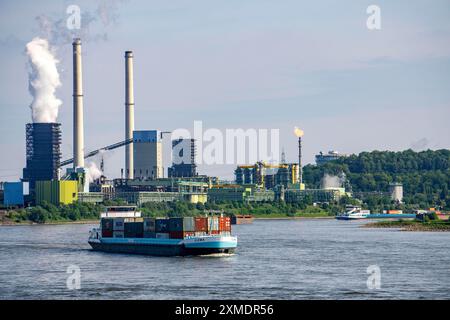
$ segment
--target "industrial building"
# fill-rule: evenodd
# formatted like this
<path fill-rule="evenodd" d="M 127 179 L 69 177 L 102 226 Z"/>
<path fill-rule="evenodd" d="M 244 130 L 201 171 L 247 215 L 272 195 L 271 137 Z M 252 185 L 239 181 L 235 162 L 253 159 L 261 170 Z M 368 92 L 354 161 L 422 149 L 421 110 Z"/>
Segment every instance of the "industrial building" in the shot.
<path fill-rule="evenodd" d="M 275 199 L 275 192 L 272 190 L 268 190 L 262 189 L 254 185 L 218 185 L 214 186 L 208 190 L 208 201 L 213 202 L 231 201 L 240 202 L 249 202 L 272 201 Z"/>
<path fill-rule="evenodd" d="M 299 184 L 299 165 L 296 163 L 272 165 L 274 164 L 267 164 L 263 162 L 258 162 L 253 165 L 242 165 L 237 167 L 235 171 L 235 180 L 237 185 L 248 184 L 254 184 L 266 189 L 272 189 L 278 185 L 282 185 L 287 188 L 292 185 Z"/>
<path fill-rule="evenodd" d="M 50 181 L 36 181 L 35 199 L 37 206 L 45 202 L 53 204 L 57 206 L 70 204 L 78 200 L 78 186 L 77 181 L 63 180 L 54 180 Z"/>
<path fill-rule="evenodd" d="M 154 179 L 163 178 L 163 170 L 162 145 L 160 135 L 160 131 L 156 130 L 147 130 L 143 131 L 134 131 L 133 134 L 134 168 L 134 179 Z"/>
<path fill-rule="evenodd" d="M 345 154 L 341 154 L 337 151 L 333 151 L 333 150 L 325 154 L 321 151 L 320 153 L 315 156 L 315 160 L 317 165 L 322 165 L 328 162 L 340 159 L 348 156 Z"/>
<path fill-rule="evenodd" d="M 61 125 L 58 123 L 30 123 L 26 125 L 26 168 L 23 169 L 23 181 L 26 181 L 30 183 L 30 189 L 34 190 L 36 180 L 37 181 L 58 179 L 61 156 L 61 151 L 60 147 L 61 143 Z"/>
<path fill-rule="evenodd" d="M 8 207 L 15 206 L 24 206 L 25 202 L 25 196 L 29 194 L 29 186 L 27 182 L 5 182 L 2 184 L 3 194 L 3 202 L 4 206 Z"/>
<path fill-rule="evenodd" d="M 78 192 L 78 197 L 77 201 L 79 202 L 86 203 L 102 203 L 105 199 L 105 197 L 103 193 L 101 192 Z"/>
<path fill-rule="evenodd" d="M 193 203 L 206 203 L 208 188 L 213 185 L 214 181 L 211 177 L 203 176 L 186 178 L 166 178 L 147 180 L 143 180 L 135 179 L 131 180 L 125 179 L 114 179 L 114 192 L 110 195 L 111 199 L 122 199 L 130 203 L 141 204 L 147 202 L 184 200 Z"/>
<path fill-rule="evenodd" d="M 345 195 L 345 190 L 342 188 L 329 188 L 327 189 L 306 189 L 302 190 L 298 189 L 291 189 L 285 190 L 284 194 L 284 198 L 286 202 L 299 202 L 303 201 L 308 198 L 311 202 L 330 202 L 339 200 L 343 196 Z"/>
<path fill-rule="evenodd" d="M 303 131 L 296 127 L 294 132 L 298 140 L 298 163 L 269 164 L 264 162 L 238 166 L 235 171 L 235 183 L 219 183 L 216 178 L 198 175 L 196 161 L 196 141 L 192 139 L 176 139 L 172 141 L 172 164 L 168 171 L 168 178 L 164 178 L 162 138 L 162 132 L 158 130 L 134 130 L 134 86 L 133 73 L 134 55 L 132 51 L 125 51 L 125 129 L 124 140 L 90 152 L 84 151 L 84 119 L 81 39 L 74 39 L 73 44 L 73 158 L 61 161 L 61 127 L 59 123 L 32 123 L 26 125 L 26 140 L 27 162 L 23 172 L 23 181 L 30 182 L 30 189 L 35 198 L 35 203 L 40 204 L 45 201 L 56 205 L 73 203 L 74 201 L 100 203 L 106 200 L 120 199 L 139 205 L 148 202 L 176 201 L 180 200 L 195 203 L 203 203 L 207 201 L 272 201 L 276 199 L 290 201 L 299 201 L 307 196 L 312 196 L 315 201 L 329 201 L 340 196 L 341 192 L 334 190 L 306 190 L 302 180 L 302 143 Z M 107 180 L 104 176 L 89 185 L 88 170 L 85 166 L 85 159 L 104 151 L 111 150 L 125 146 L 125 156 L 121 179 Z M 24 193 L 19 196 L 19 184 L 4 187 L 4 197 L 7 203 L 24 204 Z M 63 177 L 60 176 L 60 167 L 72 164 Z M 337 157 L 336 153 L 322 156 L 325 160 Z M 397 186 L 392 191 L 398 199 L 401 193 Z M 13 196 L 9 194 L 8 188 L 14 189 Z"/>
<path fill-rule="evenodd" d="M 193 177 L 197 176 L 195 159 L 196 155 L 196 150 L 195 139 L 177 139 L 172 141 L 172 158 L 173 164 L 168 170 L 168 177 Z"/>
<path fill-rule="evenodd" d="M 403 185 L 400 183 L 395 183 L 395 182 L 389 184 L 389 193 L 391 197 L 392 200 L 398 203 L 402 203 L 403 199 Z"/>

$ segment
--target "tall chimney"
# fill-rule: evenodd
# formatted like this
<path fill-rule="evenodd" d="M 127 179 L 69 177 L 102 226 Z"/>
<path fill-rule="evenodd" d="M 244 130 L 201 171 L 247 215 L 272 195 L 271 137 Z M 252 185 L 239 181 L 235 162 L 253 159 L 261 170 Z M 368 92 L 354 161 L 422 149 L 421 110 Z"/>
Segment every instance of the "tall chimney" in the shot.
<path fill-rule="evenodd" d="M 298 157 L 299 175 L 299 180 L 300 186 L 302 183 L 302 137 L 298 137 Z"/>
<path fill-rule="evenodd" d="M 72 42 L 73 48 L 73 148 L 74 168 L 80 167 L 84 167 L 84 134 L 83 111 L 83 100 L 82 77 L 81 48 L 81 40 L 77 38 Z"/>
<path fill-rule="evenodd" d="M 125 139 L 129 140 L 133 138 L 134 124 L 134 95 L 133 72 L 133 51 L 126 51 L 125 54 Z M 133 144 L 132 143 L 125 145 L 125 175 L 126 179 L 134 179 L 134 165 L 133 148 Z"/>

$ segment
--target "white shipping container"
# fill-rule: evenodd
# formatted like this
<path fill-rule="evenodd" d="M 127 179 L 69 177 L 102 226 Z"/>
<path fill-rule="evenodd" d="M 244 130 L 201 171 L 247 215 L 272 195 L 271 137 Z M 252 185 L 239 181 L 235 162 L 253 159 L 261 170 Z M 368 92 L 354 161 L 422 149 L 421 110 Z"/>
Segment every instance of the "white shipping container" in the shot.
<path fill-rule="evenodd" d="M 218 217 L 208 217 L 208 231 L 212 231 L 212 230 L 216 231 L 219 230 L 219 221 Z"/>
<path fill-rule="evenodd" d="M 116 218 L 114 219 L 113 220 L 113 231 L 124 231 L 124 225 L 125 219 L 123 218 Z"/>
<path fill-rule="evenodd" d="M 190 232 L 194 232 L 195 230 L 195 219 L 192 217 L 184 217 L 183 220 L 183 231 Z"/>

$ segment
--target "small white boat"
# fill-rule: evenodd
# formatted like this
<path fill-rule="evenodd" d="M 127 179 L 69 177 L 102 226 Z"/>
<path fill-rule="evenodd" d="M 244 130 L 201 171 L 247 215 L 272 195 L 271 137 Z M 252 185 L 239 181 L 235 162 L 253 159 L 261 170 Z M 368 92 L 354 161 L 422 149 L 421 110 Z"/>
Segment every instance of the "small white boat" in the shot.
<path fill-rule="evenodd" d="M 365 219 L 369 217 L 370 215 L 370 210 L 362 210 L 361 207 L 348 205 L 347 207 L 346 205 L 346 212 L 337 216 L 336 215 L 336 219 L 341 220 L 348 220 Z"/>

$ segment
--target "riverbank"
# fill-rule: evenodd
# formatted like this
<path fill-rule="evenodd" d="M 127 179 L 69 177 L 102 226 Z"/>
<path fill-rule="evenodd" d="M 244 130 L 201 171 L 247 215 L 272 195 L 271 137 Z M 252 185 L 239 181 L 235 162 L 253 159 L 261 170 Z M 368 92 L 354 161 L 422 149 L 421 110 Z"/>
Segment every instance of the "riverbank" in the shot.
<path fill-rule="evenodd" d="M 83 220 L 69 221 L 71 220 L 63 221 L 59 220 L 51 221 L 47 221 L 42 223 L 38 223 L 33 221 L 20 221 L 20 222 L 9 220 L 0 221 L 0 226 L 20 226 L 41 225 L 60 225 L 81 224 L 99 224 L 99 219 L 85 219 L 87 220 Z"/>
<path fill-rule="evenodd" d="M 47 221 L 38 223 L 33 221 L 27 220 L 19 222 L 8 219 L 0 221 L 0 226 L 9 226 L 32 225 L 57 225 L 80 224 L 99 224 L 99 219 L 85 219 L 72 221 L 70 220 L 61 220 Z M 259 220 L 283 220 L 306 219 L 332 219 L 335 217 L 329 215 L 313 213 L 309 214 L 306 213 L 297 215 L 293 216 L 290 216 L 286 214 L 264 214 L 253 215 L 254 219 Z"/>
<path fill-rule="evenodd" d="M 303 219 L 307 218 L 320 219 L 331 219 L 335 217 L 334 215 L 332 216 L 326 213 L 298 213 L 294 215 L 286 214 L 275 213 L 269 214 L 255 214 L 249 213 L 249 215 L 251 215 L 256 219 L 260 220 L 281 219 Z"/>
<path fill-rule="evenodd" d="M 399 229 L 402 231 L 423 231 L 444 232 L 450 232 L 450 222 L 444 221 L 437 221 L 423 222 L 414 220 L 410 221 L 400 220 L 396 220 L 394 221 L 383 221 L 371 222 L 364 225 L 361 227 L 370 228 L 394 228 Z"/>

